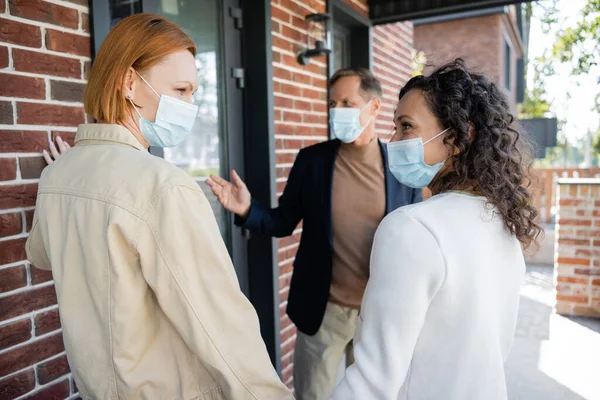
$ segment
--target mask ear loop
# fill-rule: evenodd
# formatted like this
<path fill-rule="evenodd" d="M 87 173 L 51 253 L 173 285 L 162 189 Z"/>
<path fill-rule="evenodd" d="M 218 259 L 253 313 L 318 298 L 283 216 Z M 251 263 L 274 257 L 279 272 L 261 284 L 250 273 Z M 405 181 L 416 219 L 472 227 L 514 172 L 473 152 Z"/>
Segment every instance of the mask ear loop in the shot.
<path fill-rule="evenodd" d="M 397 129 L 395 126 L 390 133 L 388 135 L 386 139 L 387 140 L 386 143 L 390 143 L 391 141 L 391 140 L 397 131 Z"/>
<path fill-rule="evenodd" d="M 135 72 L 143 81 L 160 99 L 161 96 L 156 91 L 147 81 L 144 77 L 135 70 L 134 70 Z"/>
<path fill-rule="evenodd" d="M 132 105 L 134 109 L 140 118 L 143 118 L 139 111 L 131 99 L 131 98 L 128 94 L 127 98 Z"/>
<path fill-rule="evenodd" d="M 425 145 L 430 142 L 432 141 L 443 134 L 449 130 L 451 129 L 449 128 L 447 128 L 430 139 L 423 143 L 423 145 Z"/>

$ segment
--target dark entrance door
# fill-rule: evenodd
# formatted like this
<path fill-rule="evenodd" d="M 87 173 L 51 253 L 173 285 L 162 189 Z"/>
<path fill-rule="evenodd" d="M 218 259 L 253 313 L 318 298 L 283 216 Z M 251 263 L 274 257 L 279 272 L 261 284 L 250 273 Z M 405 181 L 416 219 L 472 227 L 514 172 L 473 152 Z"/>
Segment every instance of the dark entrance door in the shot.
<path fill-rule="evenodd" d="M 112 26 L 122 19 L 135 13 L 146 12 L 162 15 L 181 26 L 193 39 L 197 47 L 196 63 L 200 87 L 194 96 L 194 103 L 200 107 L 192 133 L 179 147 L 164 149 L 151 149 L 151 152 L 180 167 L 195 179 L 210 201 L 224 239 L 229 250 L 243 291 L 248 296 L 249 288 L 246 250 L 247 242 L 240 230 L 233 227 L 233 217 L 223 209 L 206 184 L 206 180 L 211 173 L 228 178 L 230 169 L 235 169 L 244 177 L 244 159 L 242 90 L 244 86 L 242 63 L 242 51 L 239 0 L 198 0 L 183 2 L 175 0 L 94 0 L 92 4 L 92 11 L 94 50 L 98 48 Z"/>

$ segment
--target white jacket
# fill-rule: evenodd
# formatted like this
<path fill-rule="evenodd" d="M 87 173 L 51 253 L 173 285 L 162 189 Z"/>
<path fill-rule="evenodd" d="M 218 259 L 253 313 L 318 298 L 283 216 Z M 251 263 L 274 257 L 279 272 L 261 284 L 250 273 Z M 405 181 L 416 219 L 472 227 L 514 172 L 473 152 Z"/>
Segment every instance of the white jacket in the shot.
<path fill-rule="evenodd" d="M 519 241 L 507 231 L 501 219 L 483 198 L 453 192 L 436 196 L 422 203 L 401 208 L 385 218 L 377 231 L 372 252 L 370 278 L 364 298 L 355 338 L 355 364 L 347 370 L 345 378 L 336 389 L 331 399 L 340 400 L 366 399 L 455 400 L 505 400 L 507 396 L 503 365 L 511 346 L 516 325 L 520 286 L 526 269 Z"/>

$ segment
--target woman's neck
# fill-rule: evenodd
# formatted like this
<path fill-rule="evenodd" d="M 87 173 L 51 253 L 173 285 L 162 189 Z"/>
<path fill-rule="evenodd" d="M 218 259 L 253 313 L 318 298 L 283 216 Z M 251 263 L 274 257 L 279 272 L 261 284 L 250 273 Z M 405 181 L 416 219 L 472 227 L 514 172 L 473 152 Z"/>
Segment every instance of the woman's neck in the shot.
<path fill-rule="evenodd" d="M 139 127 L 136 118 L 134 118 L 134 115 L 130 114 L 125 120 L 117 123 L 122 126 L 129 130 L 138 141 L 147 149 L 150 147 Z"/>

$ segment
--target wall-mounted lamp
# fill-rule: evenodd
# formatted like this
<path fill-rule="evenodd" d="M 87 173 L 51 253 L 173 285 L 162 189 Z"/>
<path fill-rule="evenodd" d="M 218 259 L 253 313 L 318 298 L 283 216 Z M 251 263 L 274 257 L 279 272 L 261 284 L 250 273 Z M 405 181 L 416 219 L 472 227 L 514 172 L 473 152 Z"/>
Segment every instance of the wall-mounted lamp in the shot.
<path fill-rule="evenodd" d="M 310 62 L 310 58 L 331 54 L 331 50 L 329 47 L 328 32 L 329 34 L 329 22 L 331 18 L 328 14 L 310 14 L 305 17 L 307 27 L 306 48 L 298 54 L 297 59 L 301 65 L 306 65 Z M 314 42 L 314 47 L 311 48 L 311 41 Z"/>

